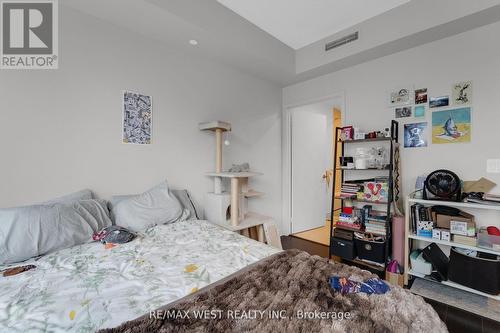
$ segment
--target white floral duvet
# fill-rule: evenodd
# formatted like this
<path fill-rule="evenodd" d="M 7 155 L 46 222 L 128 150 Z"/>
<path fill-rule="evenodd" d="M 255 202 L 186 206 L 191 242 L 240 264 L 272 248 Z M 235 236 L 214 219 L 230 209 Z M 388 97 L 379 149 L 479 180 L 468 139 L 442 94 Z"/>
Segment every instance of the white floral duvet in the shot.
<path fill-rule="evenodd" d="M 154 227 L 129 243 L 110 248 L 100 243 L 91 243 L 59 251 L 22 264 L 35 264 L 37 268 L 8 278 L 0 276 L 0 332 L 92 332 L 98 329 L 115 327 L 123 322 L 131 320 L 196 291 L 201 288 L 225 277 L 250 264 L 277 252 L 278 250 L 203 221 L 192 220 Z M 7 268 L 0 266 L 0 270 Z"/>

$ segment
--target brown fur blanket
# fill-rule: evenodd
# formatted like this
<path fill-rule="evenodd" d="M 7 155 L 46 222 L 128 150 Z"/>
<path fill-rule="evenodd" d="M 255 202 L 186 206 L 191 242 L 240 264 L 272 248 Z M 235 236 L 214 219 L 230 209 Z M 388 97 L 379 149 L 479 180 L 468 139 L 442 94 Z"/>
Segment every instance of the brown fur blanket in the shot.
<path fill-rule="evenodd" d="M 340 276 L 362 281 L 375 276 L 361 269 L 341 264 L 334 264 L 325 259 L 295 250 L 289 250 L 269 257 L 195 293 L 144 316 L 103 332 L 286 332 L 447 332 L 447 329 L 434 310 L 422 298 L 396 286 L 391 286 L 391 291 L 383 295 L 367 295 L 362 293 L 343 295 L 332 290 L 328 282 L 330 276 Z"/>

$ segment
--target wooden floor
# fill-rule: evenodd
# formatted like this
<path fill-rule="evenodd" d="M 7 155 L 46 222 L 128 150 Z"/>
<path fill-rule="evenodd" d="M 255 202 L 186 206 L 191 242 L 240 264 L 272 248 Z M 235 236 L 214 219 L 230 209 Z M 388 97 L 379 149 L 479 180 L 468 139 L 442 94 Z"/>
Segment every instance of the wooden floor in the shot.
<path fill-rule="evenodd" d="M 310 241 L 328 246 L 329 246 L 330 242 L 329 236 L 330 232 L 330 222 L 331 221 L 327 220 L 324 226 L 319 228 L 317 228 L 302 232 L 294 234 L 293 236 L 296 237 Z"/>
<path fill-rule="evenodd" d="M 472 313 L 450 306 L 446 304 L 427 299 L 424 300 L 433 307 L 447 327 L 450 333 L 496 333 L 500 332 L 500 321 L 496 321 L 482 317 Z M 299 249 L 307 252 L 313 255 L 317 255 L 328 258 L 329 252 L 329 247 L 318 243 L 293 236 L 282 236 L 281 238 L 283 249 Z"/>

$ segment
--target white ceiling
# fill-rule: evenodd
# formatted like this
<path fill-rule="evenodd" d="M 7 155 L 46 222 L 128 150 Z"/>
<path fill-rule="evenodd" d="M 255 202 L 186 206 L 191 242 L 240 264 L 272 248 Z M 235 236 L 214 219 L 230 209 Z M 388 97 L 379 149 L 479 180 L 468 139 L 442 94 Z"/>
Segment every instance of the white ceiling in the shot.
<path fill-rule="evenodd" d="M 289 46 L 295 49 L 299 49 L 312 43 L 355 25 L 406 3 L 411 0 L 217 0 L 217 1 Z"/>

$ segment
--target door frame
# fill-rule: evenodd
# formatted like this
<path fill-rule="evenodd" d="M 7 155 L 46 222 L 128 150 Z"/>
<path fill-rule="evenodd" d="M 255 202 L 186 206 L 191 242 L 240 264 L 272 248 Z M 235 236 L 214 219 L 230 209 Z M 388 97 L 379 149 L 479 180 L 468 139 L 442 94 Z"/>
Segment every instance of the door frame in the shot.
<path fill-rule="evenodd" d="M 281 230 L 283 235 L 290 235 L 292 231 L 292 172 L 291 168 L 292 162 L 292 136 L 291 109 L 312 104 L 323 102 L 328 100 L 337 99 L 341 101 L 342 122 L 345 123 L 346 116 L 345 99 L 345 91 L 341 91 L 332 94 L 298 103 L 283 105 L 282 116 L 282 219 Z"/>

